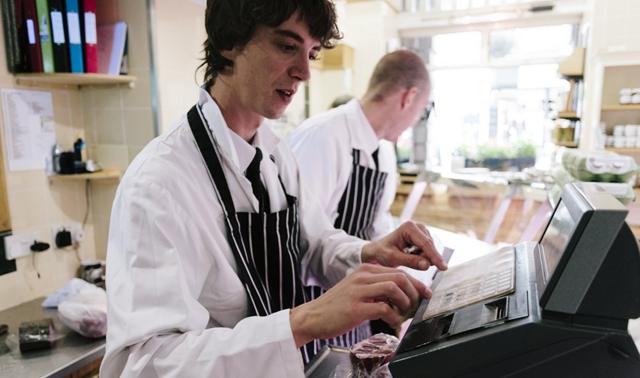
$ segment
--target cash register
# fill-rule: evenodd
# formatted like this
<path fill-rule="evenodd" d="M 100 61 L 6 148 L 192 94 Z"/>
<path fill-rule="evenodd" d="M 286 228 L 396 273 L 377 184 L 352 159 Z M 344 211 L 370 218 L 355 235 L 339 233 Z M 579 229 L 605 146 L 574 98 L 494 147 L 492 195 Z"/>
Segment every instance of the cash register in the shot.
<path fill-rule="evenodd" d="M 627 210 L 613 197 L 595 185 L 573 182 L 565 187 L 543 234 L 538 242 L 526 242 L 498 251 L 459 268 L 438 273 L 432 285 L 433 297 L 422 302 L 389 367 L 393 377 L 640 377 L 640 355 L 627 330 L 628 319 L 640 317 L 640 254 L 637 241 L 625 221 Z"/>

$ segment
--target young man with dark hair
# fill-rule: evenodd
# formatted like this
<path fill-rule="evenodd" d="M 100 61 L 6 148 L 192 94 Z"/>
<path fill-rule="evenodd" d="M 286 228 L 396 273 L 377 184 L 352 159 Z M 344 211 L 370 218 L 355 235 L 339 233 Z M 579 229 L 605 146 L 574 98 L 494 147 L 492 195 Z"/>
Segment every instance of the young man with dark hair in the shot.
<path fill-rule="evenodd" d="M 289 143 L 298 161 L 302 183 L 309 184 L 310 190 L 318 200 L 334 226 L 350 234 L 366 240 L 376 240 L 387 234 L 393 229 L 389 210 L 395 195 L 397 180 L 396 160 L 393 147 L 389 142 L 395 142 L 403 131 L 415 124 L 428 103 L 430 91 L 429 74 L 423 61 L 416 53 L 406 50 L 399 50 L 387 54 L 376 64 L 363 99 L 353 99 L 344 105 L 320 114 L 305 121 L 289 138 Z M 365 326 L 359 327 L 357 338 L 342 337 L 330 342 L 346 346 L 369 335 Z M 395 331 L 381 321 L 372 321 L 371 326 L 372 333 L 382 332 L 391 333 Z M 316 289 L 314 297 L 321 294 L 322 290 Z"/>
<path fill-rule="evenodd" d="M 264 118 L 277 118 L 285 111 L 300 83 L 309 79 L 309 63 L 323 46 L 329 46 L 339 36 L 331 0 L 208 0 L 206 13 L 205 80 L 198 103 L 168 132 L 153 140 L 132 162 L 122 180 L 113 205 L 108 250 L 108 321 L 107 348 L 101 371 L 102 376 L 122 376 L 303 377 L 303 363 L 315 353 L 315 339 L 337 336 L 368 319 L 381 318 L 394 325 L 402 321 L 403 315 L 430 293 L 425 286 L 390 266 L 407 265 L 425 270 L 431 263 L 446 269 L 425 228 L 409 222 L 383 239 L 369 244 L 333 228 L 299 179 L 292 152 L 263 123 Z M 305 287 L 311 283 L 332 289 L 316 300 L 308 299 Z M 412 244 L 423 250 L 420 255 L 408 255 L 402 250 Z"/>

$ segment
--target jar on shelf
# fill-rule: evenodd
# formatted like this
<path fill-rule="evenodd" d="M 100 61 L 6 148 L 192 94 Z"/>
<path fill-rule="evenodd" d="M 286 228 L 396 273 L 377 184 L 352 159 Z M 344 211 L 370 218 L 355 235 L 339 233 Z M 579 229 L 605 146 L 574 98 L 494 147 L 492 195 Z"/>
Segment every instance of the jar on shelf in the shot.
<path fill-rule="evenodd" d="M 619 103 L 624 105 L 626 104 L 630 104 L 632 101 L 633 89 L 631 88 L 621 88 L 619 94 Z"/>
<path fill-rule="evenodd" d="M 640 104 L 640 88 L 634 88 L 632 92 L 631 99 L 631 103 L 634 104 Z"/>

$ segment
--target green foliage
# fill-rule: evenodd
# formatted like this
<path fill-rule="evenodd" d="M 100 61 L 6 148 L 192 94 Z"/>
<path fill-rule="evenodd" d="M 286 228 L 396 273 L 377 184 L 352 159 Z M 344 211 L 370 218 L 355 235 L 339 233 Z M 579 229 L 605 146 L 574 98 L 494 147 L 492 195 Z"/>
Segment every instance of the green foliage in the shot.
<path fill-rule="evenodd" d="M 536 157 L 536 147 L 529 142 L 520 140 L 510 146 L 499 146 L 488 144 L 483 144 L 474 146 L 464 145 L 459 147 L 456 152 L 459 155 L 469 159 L 479 160 L 492 159 L 504 159 L 511 158 L 532 157 Z"/>

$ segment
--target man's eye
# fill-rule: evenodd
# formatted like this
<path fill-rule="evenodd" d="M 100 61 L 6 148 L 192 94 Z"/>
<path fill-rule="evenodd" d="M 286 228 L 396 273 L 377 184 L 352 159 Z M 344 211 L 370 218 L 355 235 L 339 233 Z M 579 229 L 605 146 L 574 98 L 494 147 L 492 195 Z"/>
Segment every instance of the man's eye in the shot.
<path fill-rule="evenodd" d="M 315 61 L 319 59 L 319 56 L 316 54 L 312 55 L 310 55 L 309 58 L 310 61 Z"/>
<path fill-rule="evenodd" d="M 294 45 L 286 44 L 281 44 L 280 47 L 282 51 L 287 52 L 292 52 L 296 50 L 296 48 Z"/>

